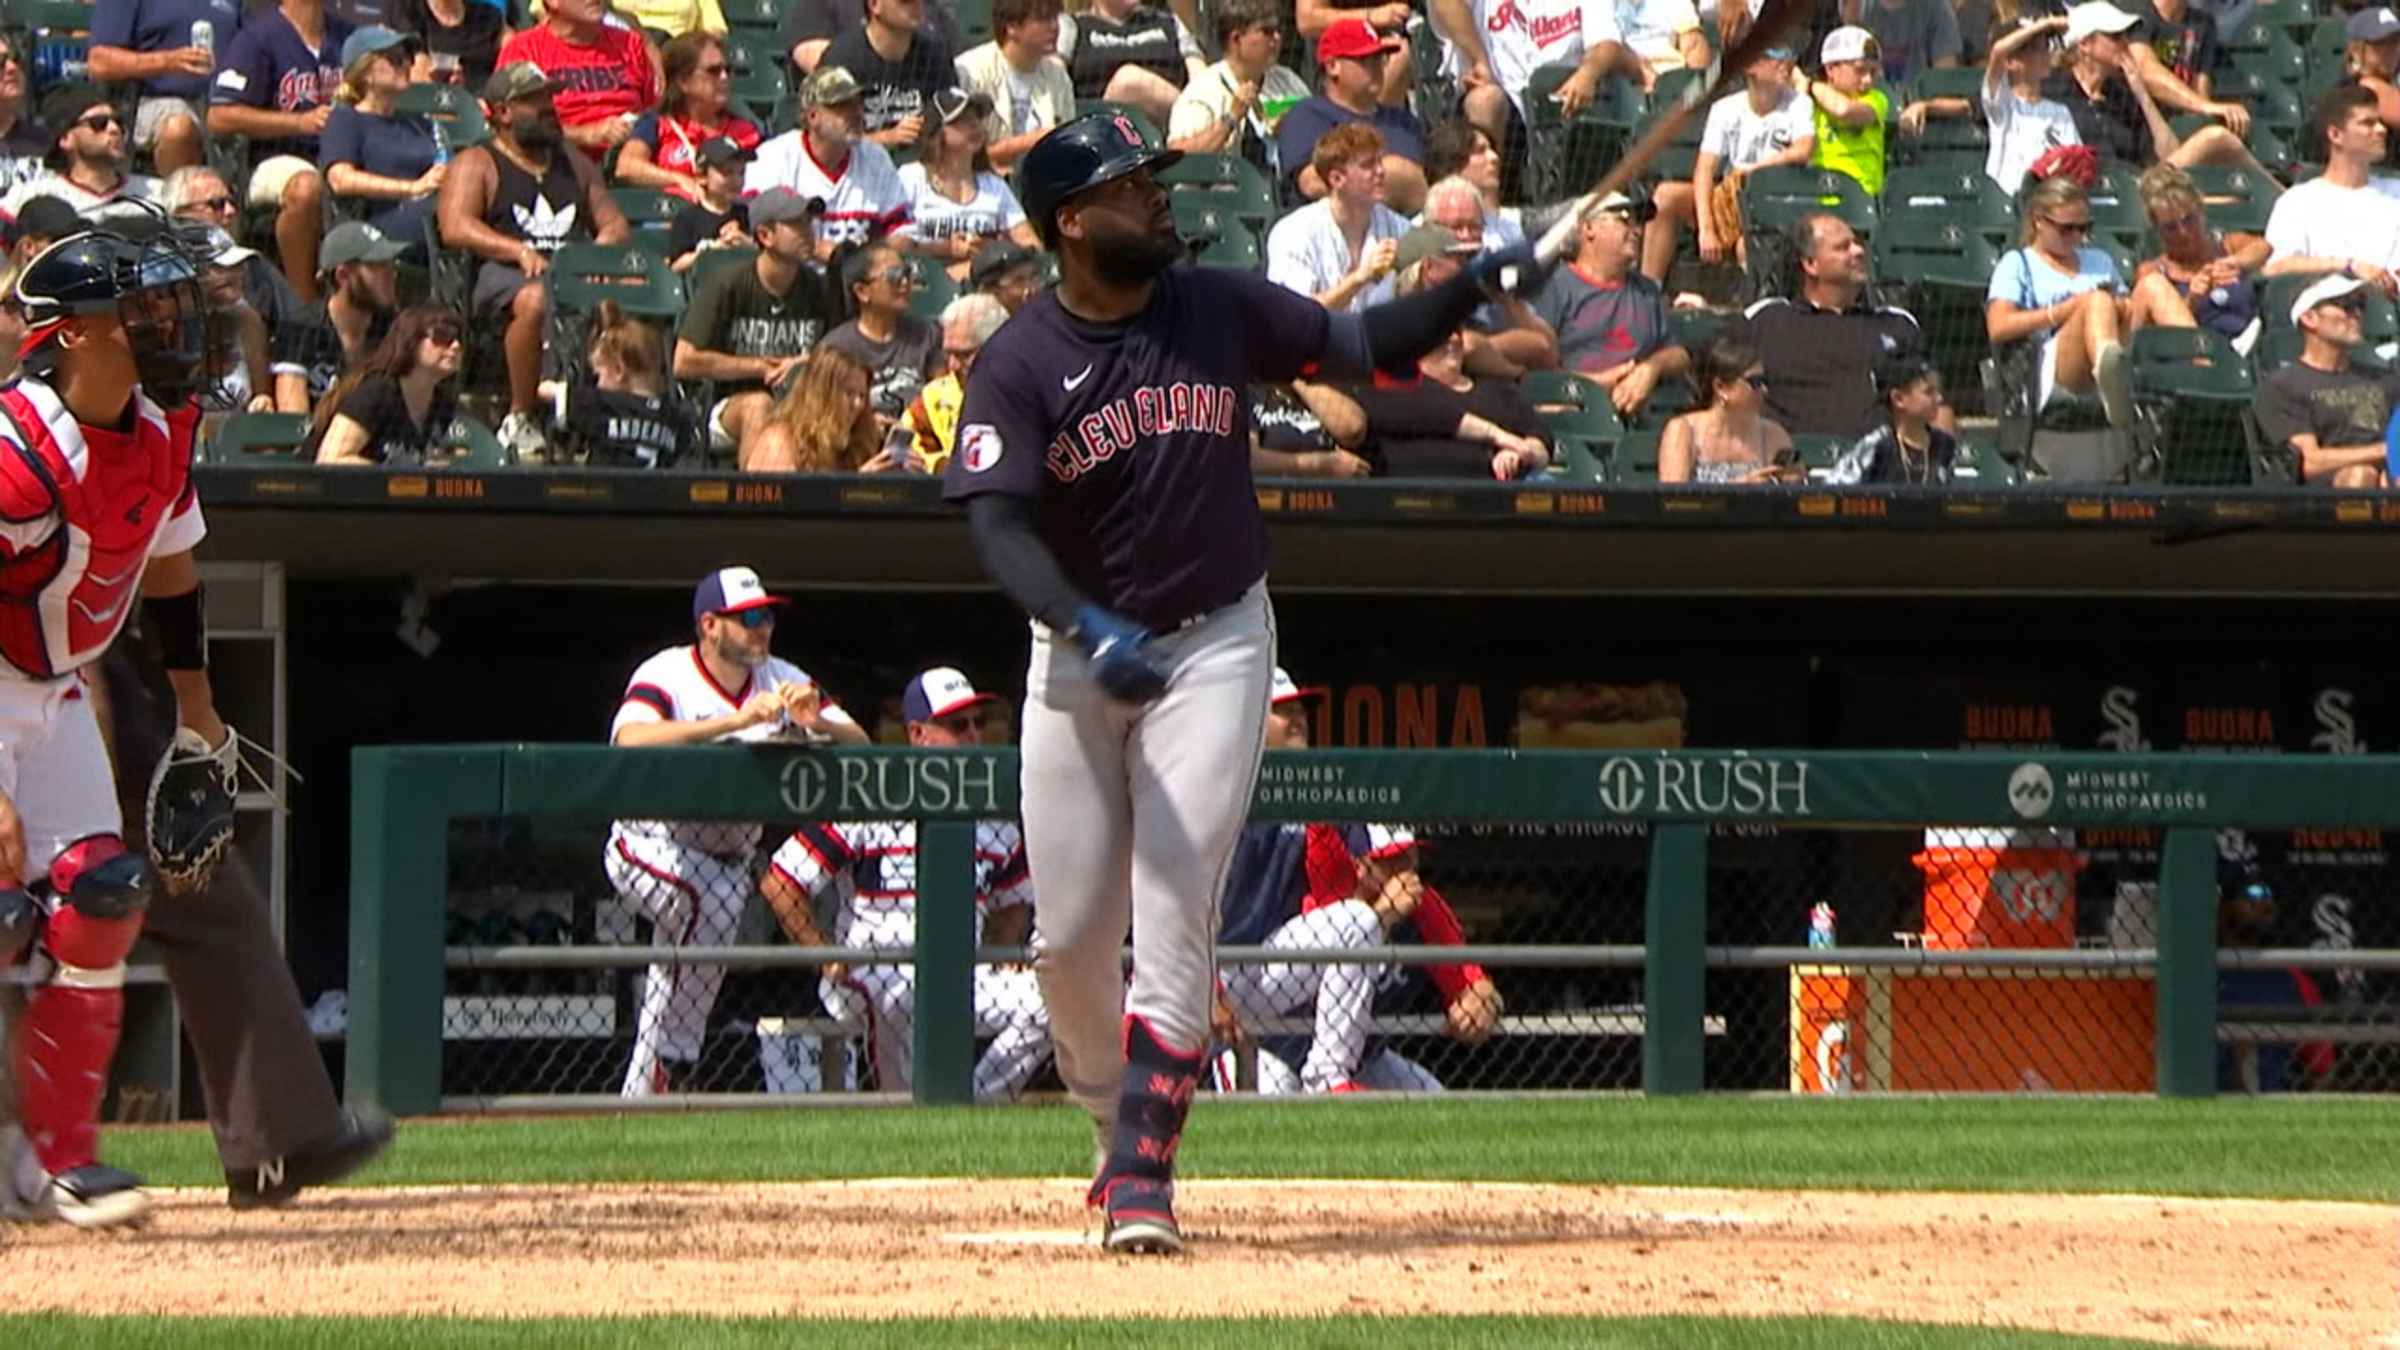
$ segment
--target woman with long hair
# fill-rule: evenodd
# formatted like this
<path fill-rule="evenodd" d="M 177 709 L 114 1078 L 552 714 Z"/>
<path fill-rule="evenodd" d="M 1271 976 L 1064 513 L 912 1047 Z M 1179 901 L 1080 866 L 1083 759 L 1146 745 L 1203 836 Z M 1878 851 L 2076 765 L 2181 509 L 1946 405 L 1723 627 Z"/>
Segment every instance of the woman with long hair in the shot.
<path fill-rule="evenodd" d="M 2172 165 L 2160 164 L 2143 173 L 2139 183 L 2141 199 L 2163 252 L 2137 266 L 2132 293 L 2132 326 L 2205 327 L 2218 333 L 2246 354 L 2260 329 L 2260 292 L 2255 278 L 2271 252 L 2263 236 L 2241 232 L 2225 233 L 2210 227 L 2202 192 L 2186 172 Z"/>
<path fill-rule="evenodd" d="M 1006 181 L 991 170 L 986 150 L 986 122 L 992 106 L 986 97 L 955 88 L 936 92 L 930 105 L 937 125 L 920 161 L 901 167 L 898 177 L 910 206 L 912 231 L 919 253 L 938 260 L 954 280 L 965 280 L 976 251 L 987 241 L 1004 236 L 1026 248 L 1039 249 L 1040 242 Z"/>
<path fill-rule="evenodd" d="M 906 468 L 902 455 L 879 445 L 882 430 L 869 405 L 870 371 L 854 355 L 820 343 L 769 414 L 766 424 L 751 438 L 741 469 L 750 472 L 887 472 Z"/>
<path fill-rule="evenodd" d="M 663 189 L 691 202 L 701 199 L 700 167 L 694 153 L 703 142 L 722 135 L 746 153 L 756 150 L 764 135 L 758 124 L 731 109 L 731 70 L 726 42 L 720 34 L 695 29 L 667 42 L 662 52 L 664 94 L 659 109 L 637 120 L 617 159 L 613 177 L 622 184 Z"/>
<path fill-rule="evenodd" d="M 664 341 L 655 327 L 624 312 L 614 300 L 603 300 L 595 307 L 586 348 L 586 370 L 571 381 L 543 381 L 538 390 L 549 403 L 558 440 L 569 462 L 608 467 L 668 468 L 698 453 L 698 421 L 679 403 L 669 382 Z"/>
<path fill-rule="evenodd" d="M 1694 359 L 1692 376 L 1700 401 L 1699 407 L 1669 420 L 1659 446 L 1658 477 L 1661 483 L 1749 484 L 1800 481 L 1800 469 L 1789 463 L 1793 443 L 1787 430 L 1764 415 L 1766 378 L 1762 357 L 1757 346 L 1742 334 L 1720 333 L 1704 343 Z"/>
<path fill-rule="evenodd" d="M 393 101 L 410 84 L 417 51 L 416 41 L 388 27 L 371 26 L 352 33 L 344 43 L 344 77 L 320 140 L 319 159 L 324 168 L 327 189 L 337 198 L 367 203 L 369 224 L 411 247 L 421 260 L 426 246 L 425 217 L 448 169 L 433 127 L 424 117 L 396 115 Z"/>
<path fill-rule="evenodd" d="M 456 414 L 455 389 L 446 388 L 458 373 L 463 356 L 465 323 L 453 310 L 427 304 L 406 309 L 397 316 L 382 341 L 357 369 L 340 379 L 319 404 L 309 445 L 317 464 L 396 465 L 423 463 L 444 441 Z"/>
<path fill-rule="evenodd" d="M 839 276 L 846 307 L 853 317 L 827 334 L 823 343 L 845 351 L 872 372 L 871 407 L 886 422 L 899 418 L 926 382 L 945 368 L 938 330 L 909 311 L 916 289 L 910 261 L 889 243 L 878 241 L 834 257 L 834 272 Z"/>
<path fill-rule="evenodd" d="M 2111 426 L 2126 427 L 2133 412 L 2124 341 L 2135 319 L 2124 281 L 2111 254 L 2090 244 L 2094 216 L 2084 189 L 2070 177 L 2053 176 L 2028 189 L 2021 204 L 2022 246 L 2003 256 L 1987 288 L 1986 335 L 1995 347 L 2030 339 L 2040 344 L 2035 406 L 2037 410 L 2059 389 L 2098 396 Z"/>

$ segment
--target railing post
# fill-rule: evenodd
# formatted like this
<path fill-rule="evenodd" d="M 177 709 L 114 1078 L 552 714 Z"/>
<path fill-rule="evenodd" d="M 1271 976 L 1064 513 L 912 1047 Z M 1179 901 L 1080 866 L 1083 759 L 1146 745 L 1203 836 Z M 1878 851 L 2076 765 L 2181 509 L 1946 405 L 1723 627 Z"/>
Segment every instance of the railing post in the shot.
<path fill-rule="evenodd" d="M 443 916 L 448 896 L 448 827 L 453 816 L 492 815 L 500 810 L 501 761 L 507 751 L 497 748 L 460 750 L 360 748 L 353 751 L 351 798 L 351 916 L 349 974 L 350 1018 L 344 1070 L 349 1103 L 377 1107 L 396 1115 L 430 1114 L 440 1109 L 444 993 Z"/>
<path fill-rule="evenodd" d="M 2157 1092 L 2163 1097 L 2207 1097 L 2215 1095 L 2217 999 L 2216 952 L 2216 845 L 2213 830 L 2202 827 L 2178 827 L 2167 831 L 2161 876 L 2157 942 L 2159 956 L 2155 1007 Z"/>
<path fill-rule="evenodd" d="M 916 938 L 913 1097 L 919 1104 L 956 1104 L 972 1101 L 972 1066 L 975 1049 L 973 1013 L 974 948 L 976 935 L 974 825 L 967 821 L 919 823 L 918 881 L 919 899 Z"/>
<path fill-rule="evenodd" d="M 1698 1092 L 1702 1085 L 1705 1031 L 1706 826 L 1694 824 L 1653 824 L 1645 918 L 1643 1086 L 1649 1096 L 1684 1095 Z"/>

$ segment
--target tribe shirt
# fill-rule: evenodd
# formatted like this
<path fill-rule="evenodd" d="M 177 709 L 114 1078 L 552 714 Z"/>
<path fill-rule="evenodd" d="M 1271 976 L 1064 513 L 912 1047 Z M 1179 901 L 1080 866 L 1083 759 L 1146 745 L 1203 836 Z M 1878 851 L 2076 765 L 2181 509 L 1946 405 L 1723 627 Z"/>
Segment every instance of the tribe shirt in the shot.
<path fill-rule="evenodd" d="M 821 274 L 805 266 L 784 295 L 775 295 L 759 278 L 755 263 L 737 266 L 729 263 L 710 274 L 686 311 L 677 338 L 701 350 L 746 357 L 781 358 L 805 354 L 827 333 L 837 318 Z M 761 382 L 725 380 L 717 385 L 720 398 L 765 387 Z"/>
<path fill-rule="evenodd" d="M 916 827 L 913 821 L 812 822 L 801 825 L 776 851 L 769 866 L 803 894 L 814 897 L 838 887 L 845 902 L 832 934 L 835 945 L 850 945 L 854 920 L 869 915 L 881 921 L 907 914 L 915 909 L 918 888 Z M 1020 826 L 1013 822 L 983 821 L 976 823 L 974 857 L 977 941 L 987 913 L 1034 902 Z M 875 922 L 875 937 L 887 943 L 898 937 L 889 922 Z"/>
<path fill-rule="evenodd" d="M 670 721 L 699 721 L 731 715 L 754 691 L 815 682 L 806 672 L 781 658 L 768 657 L 738 689 L 728 690 L 710 674 L 693 644 L 664 649 L 641 663 L 633 673 L 610 726 L 611 744 L 631 725 Z M 614 834 L 665 842 L 718 854 L 748 854 L 758 843 L 762 828 L 755 823 L 624 820 L 615 823 Z M 793 738 L 796 728 L 781 717 L 720 737 L 719 741 L 751 743 Z M 849 715 L 823 693 L 822 718 L 843 725 L 856 725 Z"/>
<path fill-rule="evenodd" d="M 1590 47 L 1605 41 L 1621 42 L 1614 0 L 1475 0 L 1471 13 L 1481 32 L 1494 80 L 1508 92 L 1523 116 L 1525 98 L 1535 69 L 1546 64 L 1579 64 Z"/>
<path fill-rule="evenodd" d="M 866 242 L 885 235 L 912 233 L 907 196 L 890 155 L 882 146 L 862 139 L 854 143 L 844 161 L 830 166 L 818 159 L 803 130 L 796 129 L 772 138 L 760 145 L 744 177 L 743 195 L 750 198 L 773 187 L 786 187 L 802 198 L 821 198 L 827 207 L 815 226 L 818 239 L 830 244 Z"/>
<path fill-rule="evenodd" d="M 208 95 L 212 105 L 239 105 L 277 113 L 305 113 L 330 103 L 341 82 L 340 51 L 352 28 L 329 12 L 323 18 L 323 45 L 313 49 L 278 7 L 254 12 L 220 51 L 218 69 Z M 294 155 L 315 163 L 318 152 L 317 136 L 251 140 L 251 162 L 255 164 L 277 155 Z"/>
<path fill-rule="evenodd" d="M 1289 381 L 1307 374 L 1326 349 L 1332 318 L 1323 307 L 1258 275 L 1174 267 L 1159 276 L 1147 307 L 1127 321 L 1099 324 L 1067 313 L 1052 290 L 1034 298 L 988 342 L 971 369 L 956 449 L 945 472 L 945 498 L 959 502 L 992 491 L 1033 500 L 1041 537 L 1072 583 L 1092 599 L 1157 630 L 1232 602 L 1265 575 L 1268 543 L 1249 468 L 1250 384 Z"/>
<path fill-rule="evenodd" d="M 100 658 L 132 612 L 148 560 L 191 550 L 207 533 L 190 473 L 199 407 L 189 401 L 169 413 L 138 392 L 131 428 L 124 431 L 80 425 L 46 383 L 28 376 L 0 391 L 8 415 L 0 424 L 0 549 L 0 656 L 22 677 L 45 680 L 68 674 Z"/>
<path fill-rule="evenodd" d="M 657 74 L 638 31 L 605 24 L 598 29 L 590 46 L 565 43 L 545 24 L 515 34 L 502 45 L 498 60 L 502 67 L 522 60 L 536 65 L 558 87 L 552 99 L 562 126 L 582 126 L 617 116 L 647 112 L 661 102 Z"/>

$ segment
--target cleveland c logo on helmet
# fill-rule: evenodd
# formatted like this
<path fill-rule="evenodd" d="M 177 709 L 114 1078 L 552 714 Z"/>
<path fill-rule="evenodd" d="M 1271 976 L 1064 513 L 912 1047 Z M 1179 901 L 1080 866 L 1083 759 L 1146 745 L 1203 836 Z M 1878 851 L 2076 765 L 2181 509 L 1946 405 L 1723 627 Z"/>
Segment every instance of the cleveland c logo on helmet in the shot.
<path fill-rule="evenodd" d="M 1114 126 L 1125 143 L 1132 146 L 1140 146 L 1144 144 L 1143 139 L 1138 131 L 1124 115 L 1118 114 L 1112 117 Z"/>

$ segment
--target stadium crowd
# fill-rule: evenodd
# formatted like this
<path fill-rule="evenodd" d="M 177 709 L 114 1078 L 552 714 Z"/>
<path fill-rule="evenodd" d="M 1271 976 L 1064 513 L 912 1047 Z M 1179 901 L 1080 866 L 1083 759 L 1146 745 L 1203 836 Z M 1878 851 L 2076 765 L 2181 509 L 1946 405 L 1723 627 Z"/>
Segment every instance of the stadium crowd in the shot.
<path fill-rule="evenodd" d="M 327 464 L 580 464 L 812 472 L 933 473 L 949 455 L 965 374 L 982 344 L 1044 285 L 1049 265 L 1008 173 L 1046 129 L 1099 106 L 1186 156 L 1161 177 L 1197 265 L 1251 268 L 1334 309 L 1356 309 L 1440 280 L 1472 255 L 1541 234 L 1644 127 L 1690 98 L 1758 6 L 1685 0 L 1393 0 L 1353 6 L 1322 0 L 905 0 L 504 0 L 105 0 L 0 11 L 0 158 L 12 269 L 83 221 L 128 220 L 148 202 L 213 232 L 212 296 L 237 311 L 242 341 L 215 358 L 233 408 L 218 415 L 213 455 L 299 454 Z M 2386 483 L 2400 267 L 2400 13 L 2296 0 L 1829 0 L 1686 125 L 1636 185 L 1590 207 L 1537 293 L 1498 300 L 1408 377 L 1254 390 L 1260 473 L 1735 483 L 2008 482 L 2025 475 L 2374 487 Z M 2082 434 L 2109 447 L 2094 461 L 2045 455 L 2044 438 Z"/>

